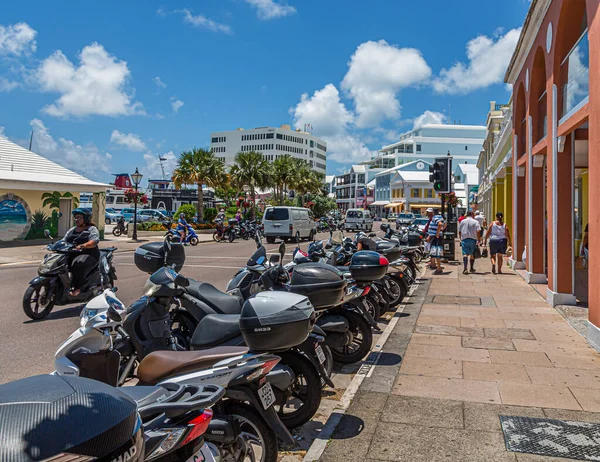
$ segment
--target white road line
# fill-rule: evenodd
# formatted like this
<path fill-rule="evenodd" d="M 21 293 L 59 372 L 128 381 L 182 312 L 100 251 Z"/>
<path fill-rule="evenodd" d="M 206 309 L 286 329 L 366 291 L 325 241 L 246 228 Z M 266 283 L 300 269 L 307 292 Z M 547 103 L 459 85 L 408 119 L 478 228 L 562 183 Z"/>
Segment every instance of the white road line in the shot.
<path fill-rule="evenodd" d="M 384 331 L 375 347 L 372 350 L 369 356 L 374 355 L 373 359 L 365 361 L 345 391 L 339 403 L 332 412 L 322 430 L 309 448 L 302 462 L 310 462 L 319 460 L 326 448 L 328 443 L 334 432 L 358 391 L 365 378 L 370 377 L 377 364 L 383 348 L 386 342 L 397 323 L 399 318 L 394 316 Z M 405 300 L 409 300 L 417 286 L 415 283 L 410 289 Z M 405 301 L 395 313 L 401 313 L 406 305 Z"/>
<path fill-rule="evenodd" d="M 204 265 L 190 265 L 186 264 L 185 263 L 184 268 L 212 268 L 233 269 L 240 269 L 239 265 L 235 267 L 227 266 Z M 119 263 L 119 266 L 137 266 L 133 263 Z"/>
<path fill-rule="evenodd" d="M 22 265 L 31 264 L 40 262 L 40 260 L 33 260 L 31 261 L 24 261 L 18 262 L 6 263 L 0 264 L 0 268 L 4 267 Z"/>

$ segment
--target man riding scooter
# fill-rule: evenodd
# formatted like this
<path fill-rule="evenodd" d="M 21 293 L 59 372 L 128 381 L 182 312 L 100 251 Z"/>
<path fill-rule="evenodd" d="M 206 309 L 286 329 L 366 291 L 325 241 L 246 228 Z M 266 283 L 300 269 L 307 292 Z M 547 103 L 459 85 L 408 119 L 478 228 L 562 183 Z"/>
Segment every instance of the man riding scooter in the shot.
<path fill-rule="evenodd" d="M 180 242 L 184 243 L 184 245 L 189 245 L 186 240 L 188 227 L 187 221 L 185 220 L 185 216 L 184 212 L 179 214 L 178 224 L 176 230 L 180 234 L 181 238 Z"/>
<path fill-rule="evenodd" d="M 100 240 L 99 232 L 95 224 L 91 222 L 91 213 L 83 208 L 77 208 L 72 212 L 75 222 L 75 226 L 68 230 L 64 238 L 67 243 L 76 244 L 75 249 L 81 252 L 80 254 L 72 254 L 69 258 L 69 265 L 72 276 L 70 295 L 76 297 L 81 293 L 81 289 L 85 281 L 89 279 L 92 273 L 98 269 L 98 262 L 100 258 L 100 252 L 98 248 L 98 244 Z"/>

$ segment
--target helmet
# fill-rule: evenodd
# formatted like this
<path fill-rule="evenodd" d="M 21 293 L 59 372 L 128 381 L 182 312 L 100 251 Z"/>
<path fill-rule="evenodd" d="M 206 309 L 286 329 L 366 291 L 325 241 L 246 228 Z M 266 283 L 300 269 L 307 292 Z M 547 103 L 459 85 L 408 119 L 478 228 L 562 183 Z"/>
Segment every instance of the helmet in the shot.
<path fill-rule="evenodd" d="M 77 208 L 72 211 L 72 216 L 75 217 L 75 215 L 82 215 L 85 223 L 89 223 L 91 221 L 92 215 L 91 211 L 88 210 L 84 208 Z"/>
<path fill-rule="evenodd" d="M 181 219 L 185 218 L 185 214 L 184 213 L 180 213 L 179 216 L 179 218 L 183 218 Z"/>
<path fill-rule="evenodd" d="M 361 231 L 355 235 L 355 242 L 357 242 L 362 238 L 366 238 L 368 237 L 367 234 Z"/>

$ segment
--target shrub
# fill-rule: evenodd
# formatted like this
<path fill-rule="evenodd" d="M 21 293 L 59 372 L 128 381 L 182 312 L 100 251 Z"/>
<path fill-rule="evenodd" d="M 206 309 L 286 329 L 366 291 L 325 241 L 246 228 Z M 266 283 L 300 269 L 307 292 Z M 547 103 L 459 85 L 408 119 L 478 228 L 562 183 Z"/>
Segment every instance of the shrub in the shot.
<path fill-rule="evenodd" d="M 197 213 L 197 210 L 195 206 L 191 204 L 182 204 L 177 211 L 174 217 L 175 222 L 178 218 L 180 213 L 183 213 L 187 222 L 192 222 L 195 217 Z"/>
<path fill-rule="evenodd" d="M 226 209 L 226 217 L 229 218 L 234 218 L 237 212 L 238 208 L 239 207 L 233 206 Z"/>
<path fill-rule="evenodd" d="M 204 222 L 209 223 L 211 223 L 215 218 L 217 214 L 218 213 L 216 208 L 206 208 L 204 209 L 203 218 Z"/>

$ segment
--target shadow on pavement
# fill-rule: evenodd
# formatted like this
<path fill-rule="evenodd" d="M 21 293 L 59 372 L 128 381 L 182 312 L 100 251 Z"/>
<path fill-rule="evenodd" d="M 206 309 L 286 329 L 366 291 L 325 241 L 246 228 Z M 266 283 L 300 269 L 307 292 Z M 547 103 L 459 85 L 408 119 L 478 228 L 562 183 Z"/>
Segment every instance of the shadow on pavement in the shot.
<path fill-rule="evenodd" d="M 349 414 L 345 414 L 333 435 L 331 439 L 347 439 L 355 437 L 361 433 L 365 428 L 365 422 L 358 417 Z"/>
<path fill-rule="evenodd" d="M 400 364 L 402 360 L 401 356 L 395 353 L 382 352 L 379 356 L 379 357 L 377 361 L 377 366 L 391 366 L 395 365 Z"/>
<path fill-rule="evenodd" d="M 22 322 L 25 324 L 35 323 L 40 322 L 52 320 L 57 320 L 69 318 L 78 317 L 83 309 L 84 305 L 77 305 L 77 306 L 51 312 L 46 318 L 39 320 L 29 320 Z"/>

